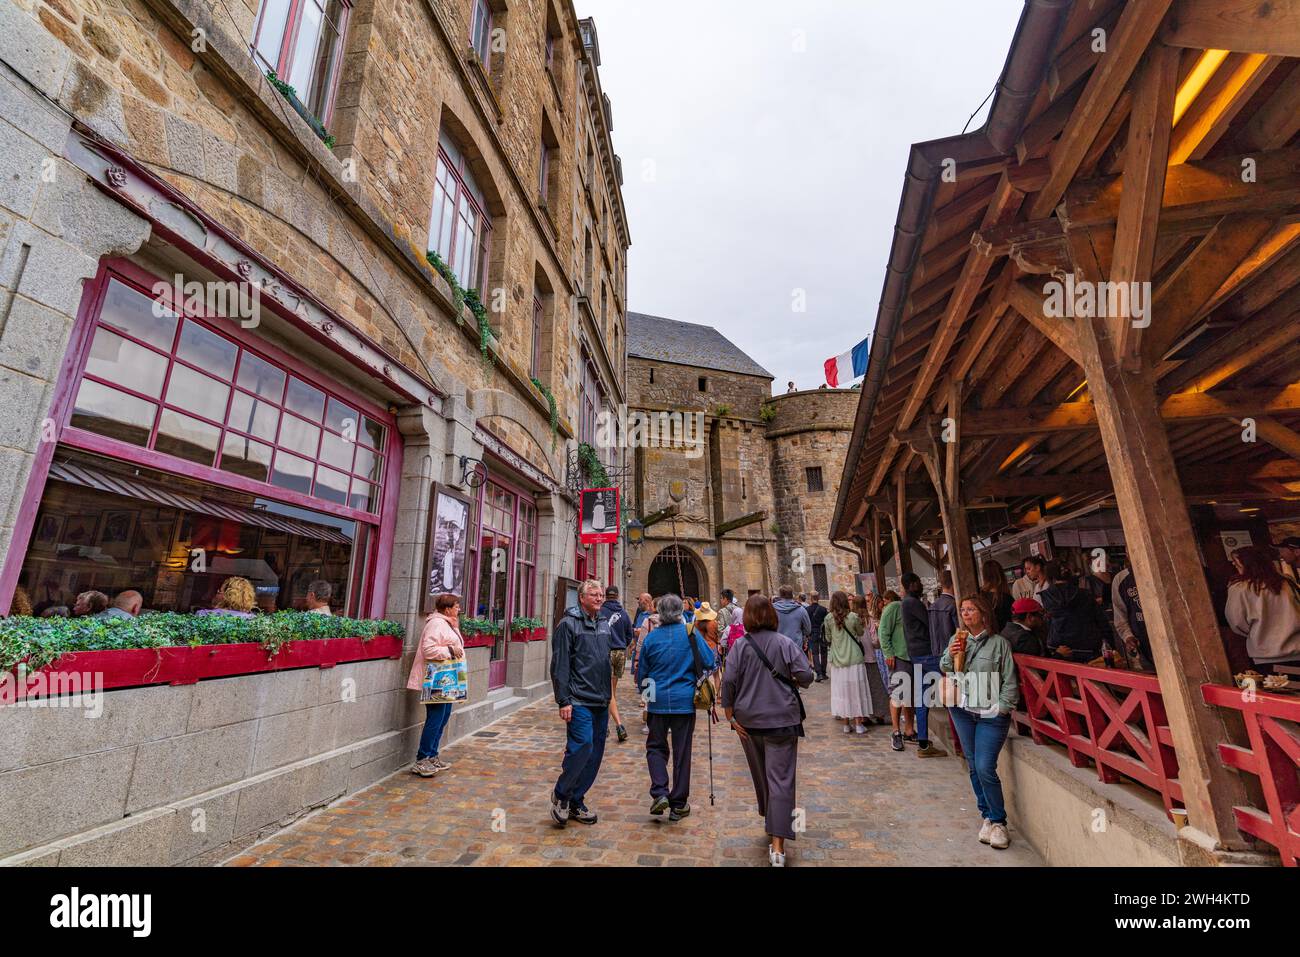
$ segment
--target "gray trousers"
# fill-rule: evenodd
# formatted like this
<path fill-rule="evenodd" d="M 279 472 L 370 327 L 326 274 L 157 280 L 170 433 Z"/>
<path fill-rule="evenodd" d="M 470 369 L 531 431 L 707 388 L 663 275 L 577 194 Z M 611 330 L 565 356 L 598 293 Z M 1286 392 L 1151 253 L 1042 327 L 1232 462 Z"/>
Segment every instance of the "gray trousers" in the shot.
<path fill-rule="evenodd" d="M 765 816 L 766 832 L 770 835 L 795 840 L 794 821 L 798 735 L 752 735 L 741 742 L 754 783 L 759 813 Z"/>

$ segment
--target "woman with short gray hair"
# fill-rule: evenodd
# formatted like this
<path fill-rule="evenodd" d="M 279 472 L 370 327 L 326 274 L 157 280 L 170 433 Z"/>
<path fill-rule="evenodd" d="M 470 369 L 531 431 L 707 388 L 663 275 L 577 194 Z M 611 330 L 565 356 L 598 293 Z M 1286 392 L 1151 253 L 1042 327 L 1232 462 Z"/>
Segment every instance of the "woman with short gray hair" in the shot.
<path fill-rule="evenodd" d="M 692 741 L 696 721 L 695 696 L 698 674 L 697 659 L 705 672 L 714 666 L 712 650 L 702 640 L 688 632 L 683 620 L 684 603 L 680 597 L 667 593 L 656 603 L 661 624 L 645 637 L 636 667 L 637 687 L 645 697 L 648 723 L 647 760 L 650 777 L 651 815 L 660 816 L 669 811 L 669 820 L 678 821 L 690 813 L 689 799 Z M 669 776 L 670 739 L 672 763 L 671 787 Z"/>

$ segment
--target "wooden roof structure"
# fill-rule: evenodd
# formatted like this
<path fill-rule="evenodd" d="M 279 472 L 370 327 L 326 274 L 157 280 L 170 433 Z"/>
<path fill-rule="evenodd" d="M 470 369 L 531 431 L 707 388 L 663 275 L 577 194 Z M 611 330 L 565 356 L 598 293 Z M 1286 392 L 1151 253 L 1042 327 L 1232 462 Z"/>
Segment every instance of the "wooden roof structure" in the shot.
<path fill-rule="evenodd" d="M 913 146 L 867 374 L 832 525 L 832 539 L 856 543 L 864 566 L 878 571 L 893 552 L 905 569 L 916 541 L 942 535 L 960 588 L 975 587 L 970 510 L 994 503 L 1005 505 L 1018 528 L 1105 499 L 1117 504 L 1142 595 L 1157 596 L 1166 637 L 1155 650 L 1160 677 L 1191 667 L 1170 719 L 1187 774 L 1227 788 L 1206 742 L 1231 736 L 1195 709 L 1191 680 L 1226 680 L 1222 651 L 1178 637 L 1212 620 L 1190 532 L 1186 503 L 1221 498 L 1279 500 L 1300 496 L 1300 0 L 1027 0 L 989 118 L 980 132 Z M 1233 834 L 1229 817 L 1201 791 L 1193 822 L 1226 846 Z"/>

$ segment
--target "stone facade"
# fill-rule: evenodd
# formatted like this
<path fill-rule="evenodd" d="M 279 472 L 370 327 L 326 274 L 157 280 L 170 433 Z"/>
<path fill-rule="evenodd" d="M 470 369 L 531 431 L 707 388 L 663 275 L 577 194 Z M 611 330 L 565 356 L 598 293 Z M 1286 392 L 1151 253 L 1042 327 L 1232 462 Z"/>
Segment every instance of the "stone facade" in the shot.
<path fill-rule="evenodd" d="M 699 597 L 715 602 L 722 587 L 730 588 L 742 599 L 751 589 L 770 593 L 785 583 L 799 592 L 816 591 L 816 566 L 825 566 L 827 592 L 854 589 L 855 557 L 831 547 L 828 530 L 858 395 L 853 390 L 819 390 L 772 397 L 772 377 L 710 328 L 677 323 L 667 355 L 696 356 L 696 363 L 668 361 L 659 347 L 641 345 L 658 329 L 634 314 L 629 319 L 628 393 L 630 409 L 653 415 L 679 412 L 688 423 L 694 415 L 704 426 L 699 444 L 679 443 L 635 449 L 630 511 L 643 519 L 676 505 L 677 514 L 648 526 L 644 544 L 629 555 L 626 592 L 659 591 L 666 583 L 655 576 L 655 561 L 676 543 L 683 552 L 683 572 L 680 587 L 676 560 L 669 562 L 667 584 L 690 591 L 692 574 Z M 759 513 L 765 518 L 718 534 L 717 527 Z M 821 468 L 822 491 L 808 491 L 808 468 Z M 691 349 L 691 329 L 710 340 L 703 348 Z M 698 356 L 714 354 L 704 365 Z"/>
<path fill-rule="evenodd" d="M 143 861 L 169 814 L 202 794 L 221 796 L 215 833 L 228 843 L 381 777 L 410 759 L 423 710 L 401 690 L 420 623 L 420 589 L 432 482 L 472 495 L 461 460 L 481 461 L 535 498 L 539 516 L 535 612 L 550 625 L 556 579 L 575 575 L 575 501 L 567 486 L 586 366 L 592 368 L 606 407 L 624 402 L 627 225 L 594 24 L 578 19 L 571 0 L 493 0 L 492 56 L 486 68 L 469 42 L 475 0 L 356 0 L 343 24 L 336 91 L 326 117 L 330 146 L 277 90 L 250 52 L 259 16 L 258 0 L 212 5 L 194 0 L 0 0 L 0 145 L 13 169 L 0 185 L 0 401 L 8 411 L 0 433 L 0 523 L 0 611 L 8 608 L 59 429 L 55 418 L 85 284 L 108 258 L 120 257 L 157 275 L 259 282 L 267 307 L 256 335 L 395 415 L 403 446 L 401 472 L 388 480 L 396 517 L 384 550 L 383 615 L 407 626 L 407 660 L 358 666 L 374 688 L 364 729 L 348 704 L 304 699 L 291 721 L 315 729 L 314 708 L 339 710 L 337 730 L 310 734 L 282 756 L 270 740 L 276 715 L 243 697 L 256 678 L 222 679 L 241 738 L 222 781 L 180 777 L 172 792 L 105 803 L 104 817 L 50 814 L 44 830 L 12 829 L 0 836 L 0 857 L 20 852 L 44 861 L 84 859 L 66 850 L 119 812 L 104 861 Z M 471 311 L 426 260 L 440 136 L 454 142 L 482 193 L 491 234 L 482 289 L 492 333 L 483 338 Z M 123 762 L 156 738 L 181 751 L 198 731 L 183 722 L 108 747 L 57 736 L 59 752 L 14 753 L 0 767 L 0 792 L 19 805 L 45 800 L 59 784 L 46 773 L 61 762 Z M 511 644 L 505 687 L 488 690 L 489 648 L 470 649 L 470 701 L 457 709 L 447 736 L 453 738 L 546 691 L 547 642 Z M 107 693 L 111 711 L 129 725 L 172 698 L 182 716 L 206 690 L 149 689 Z M 219 849 L 220 843 L 177 841 L 147 859 L 177 862 Z M 22 741 L 41 737 L 42 710 L 23 715 Z M 287 789 L 269 782 L 287 768 L 304 778 Z M 274 812 L 257 812 L 258 793 L 276 791 Z M 548 400 L 533 378 L 554 393 L 558 422 L 553 431 Z M 16 727 L 9 712 L 0 714 L 0 740 Z"/>

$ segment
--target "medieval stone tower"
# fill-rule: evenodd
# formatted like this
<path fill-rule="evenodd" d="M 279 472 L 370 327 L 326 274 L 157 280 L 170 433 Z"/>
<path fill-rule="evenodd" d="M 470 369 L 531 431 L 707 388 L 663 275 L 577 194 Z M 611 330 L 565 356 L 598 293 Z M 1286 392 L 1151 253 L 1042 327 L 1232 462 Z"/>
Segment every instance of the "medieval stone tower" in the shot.
<path fill-rule="evenodd" d="M 713 328 L 630 312 L 628 316 L 628 413 L 642 412 L 684 423 L 683 439 L 635 449 L 629 456 L 633 467 L 624 489 L 626 513 L 646 524 L 643 544 L 629 550 L 623 585 L 627 594 L 681 592 L 714 602 L 722 588 L 731 588 L 742 600 L 751 591 L 771 592 L 784 583 L 804 592 L 854 591 L 855 556 L 835 549 L 829 542 L 829 525 L 858 397 L 857 391 L 824 389 L 771 396 L 773 376 Z"/>

